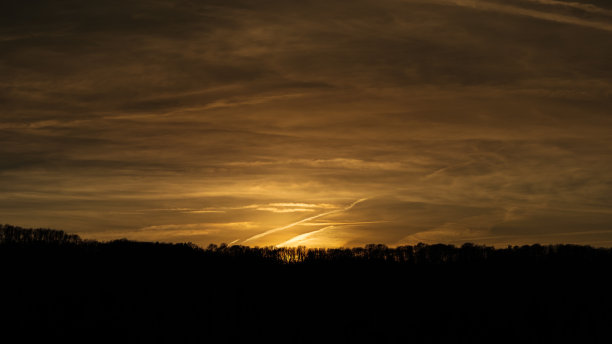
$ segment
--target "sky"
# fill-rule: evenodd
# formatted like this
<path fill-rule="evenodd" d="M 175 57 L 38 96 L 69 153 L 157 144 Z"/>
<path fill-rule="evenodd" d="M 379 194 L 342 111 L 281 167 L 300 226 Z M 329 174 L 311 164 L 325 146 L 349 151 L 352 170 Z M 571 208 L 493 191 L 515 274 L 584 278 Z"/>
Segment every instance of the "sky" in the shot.
<path fill-rule="evenodd" d="M 430 243 L 505 245 L 573 243 L 612 247 L 612 3 L 606 0 L 572 1 L 542 0 L 199 0 L 53 0 L 4 0 L 0 5 L 0 224 L 61 229 L 89 239 L 108 240 L 123 238 L 138 240 L 271 246 L 350 247 L 379 242 L 391 246 Z"/>

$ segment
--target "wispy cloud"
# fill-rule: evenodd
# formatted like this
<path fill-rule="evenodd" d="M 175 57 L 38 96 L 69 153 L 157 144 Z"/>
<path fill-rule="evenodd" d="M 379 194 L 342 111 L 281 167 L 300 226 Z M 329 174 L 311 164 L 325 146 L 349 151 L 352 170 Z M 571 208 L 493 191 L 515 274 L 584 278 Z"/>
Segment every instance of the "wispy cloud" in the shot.
<path fill-rule="evenodd" d="M 321 203 L 317 204 L 301 203 L 271 203 L 268 205 L 275 207 L 289 207 L 310 208 L 323 208 L 334 209 L 340 207 L 337 205 L 333 204 Z"/>
<path fill-rule="evenodd" d="M 180 230 L 200 230 L 223 229 L 227 228 L 234 229 L 249 229 L 258 227 L 254 222 L 222 222 L 220 223 L 202 223 L 180 224 L 175 224 L 157 225 L 144 227 L 139 231 L 146 232 L 157 231 Z"/>
<path fill-rule="evenodd" d="M 305 233 L 294 237 L 284 242 L 277 245 L 275 246 L 279 247 L 294 246 L 299 246 L 304 243 L 304 241 L 317 234 L 327 230 L 330 229 L 334 228 L 336 226 L 328 226 L 320 229 Z"/>
<path fill-rule="evenodd" d="M 351 170 L 402 170 L 407 168 L 402 162 L 386 161 L 369 161 L 351 158 L 335 158 L 333 159 L 297 159 L 283 160 L 261 161 L 243 161 L 231 162 L 226 165 L 233 166 L 255 167 L 268 166 L 289 166 L 294 165 L 312 168 L 348 169 Z"/>
<path fill-rule="evenodd" d="M 174 6 L 172 0 L 89 1 L 66 17 L 64 8 L 44 1 L 13 1 L 0 25 L 0 218 L 9 224 L 61 228 L 89 238 L 133 236 L 145 240 L 194 241 L 204 245 L 260 236 L 247 243 L 270 245 L 325 226 L 336 226 L 303 239 L 312 245 L 392 243 L 417 233 L 411 240 L 456 240 L 505 236 L 514 242 L 531 235 L 606 230 L 611 226 L 612 157 L 610 104 L 612 89 L 611 5 L 604 0 L 416 0 L 298 1 L 272 0 L 245 5 L 243 1 L 190 1 L 188 6 Z M 332 214 L 365 194 L 373 198 L 340 217 Z M 611 234 L 558 235 L 559 239 L 608 240 Z M 481 219 L 464 220 L 479 214 L 489 214 Z"/>
<path fill-rule="evenodd" d="M 587 3 L 575 2 L 564 1 L 550 0 L 525 0 L 533 3 L 537 3 L 547 5 L 563 7 L 578 9 L 587 12 L 602 14 L 607 15 L 612 15 L 612 11 L 602 8 L 592 4 Z"/>
<path fill-rule="evenodd" d="M 576 17 L 550 12 L 541 11 L 532 9 L 509 5 L 496 3 L 488 1 L 472 0 L 450 0 L 447 2 L 460 6 L 483 10 L 530 17 L 538 19 L 561 23 L 581 26 L 606 31 L 612 31 L 612 24 L 601 21 L 588 20 Z M 556 2 L 547 2 L 545 1 L 541 3 L 556 4 Z"/>
<path fill-rule="evenodd" d="M 302 212 L 314 212 L 315 210 L 311 208 L 287 208 L 267 207 L 260 207 L 255 209 L 262 211 L 267 211 L 277 213 L 283 213 Z"/>
<path fill-rule="evenodd" d="M 275 228 L 253 236 L 244 240 L 245 243 L 251 241 L 255 240 L 270 234 L 285 230 L 304 223 L 326 216 L 333 214 L 347 211 L 351 209 L 356 205 L 367 200 L 367 198 L 362 198 L 352 203 L 348 206 L 342 209 L 334 210 L 326 212 L 313 216 L 309 217 L 293 223 L 281 227 Z"/>
<path fill-rule="evenodd" d="M 202 209 L 185 209 L 184 213 L 191 213 L 195 214 L 202 213 L 224 213 L 228 211 L 243 210 L 251 210 L 264 211 L 276 213 L 310 212 L 314 212 L 318 209 L 335 209 L 339 207 L 338 205 L 323 203 L 316 204 L 306 203 L 294 203 L 288 202 L 285 203 L 250 204 L 244 206 L 226 207 L 210 207 Z"/>
<path fill-rule="evenodd" d="M 372 224 L 378 224 L 383 223 L 389 221 L 354 221 L 350 222 L 311 222 L 300 224 L 303 226 L 347 226 L 351 225 L 353 226 L 357 225 Z"/>

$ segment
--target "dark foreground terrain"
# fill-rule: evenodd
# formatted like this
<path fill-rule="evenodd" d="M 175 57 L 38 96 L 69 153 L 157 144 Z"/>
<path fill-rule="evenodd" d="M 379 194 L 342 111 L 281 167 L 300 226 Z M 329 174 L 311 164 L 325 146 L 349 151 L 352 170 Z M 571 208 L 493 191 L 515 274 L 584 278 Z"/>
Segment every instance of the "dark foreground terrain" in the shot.
<path fill-rule="evenodd" d="M 85 241 L 60 231 L 24 229 L 0 225 L 0 255 L 2 270 L 0 289 L 0 330 L 3 338 L 16 335 L 19 341 L 44 343 L 59 339 L 65 342 L 94 343 L 124 342 L 137 343 L 282 343 L 612 343 L 612 288 L 609 280 L 612 264 L 612 250 L 572 245 L 511 247 L 500 249 L 467 244 L 460 247 L 441 245 L 423 245 L 388 248 L 382 245 L 369 245 L 364 248 L 328 250 L 287 249 L 214 246 L 202 249 L 190 244 L 145 243 L 122 240 L 105 243 Z"/>

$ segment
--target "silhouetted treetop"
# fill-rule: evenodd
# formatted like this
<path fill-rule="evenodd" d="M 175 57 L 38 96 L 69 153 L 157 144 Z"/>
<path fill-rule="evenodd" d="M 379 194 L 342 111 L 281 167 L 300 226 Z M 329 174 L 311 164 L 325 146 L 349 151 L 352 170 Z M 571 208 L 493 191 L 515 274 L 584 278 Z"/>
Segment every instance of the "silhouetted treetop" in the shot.
<path fill-rule="evenodd" d="M 83 240 L 76 235 L 68 234 L 63 231 L 47 229 L 27 229 L 4 224 L 0 228 L 0 247 L 10 245 L 67 245 L 87 253 L 103 252 L 123 255 L 172 256 L 191 257 L 205 259 L 211 262 L 218 260 L 228 261 L 261 262 L 280 264 L 309 263 L 313 264 L 334 262 L 338 263 L 406 265 L 484 264 L 577 263 L 612 262 L 612 249 L 567 244 L 561 245 L 535 245 L 510 246 L 502 249 L 470 243 L 466 243 L 459 247 L 453 245 L 439 244 L 428 245 L 421 243 L 391 248 L 381 244 L 369 244 L 364 247 L 346 248 L 307 248 L 303 246 L 295 247 L 252 247 L 236 245 L 230 246 L 224 243 L 219 245 L 211 244 L 204 249 L 192 243 L 183 243 L 177 244 L 153 242 L 140 242 L 123 239 L 106 242 L 99 242 L 92 240 Z"/>
<path fill-rule="evenodd" d="M 575 245 L 528 245 L 497 248 L 469 243 L 459 246 L 443 244 L 420 244 L 395 247 L 375 244 L 352 248 L 260 247 L 220 244 L 202 248 L 192 243 L 141 242 L 124 239 L 100 242 L 49 229 L 27 229 L 5 225 L 0 227 L 0 260 L 2 264 L 0 331 L 4 338 L 23 338 L 20 342 L 107 343 L 123 339 L 130 343 L 441 343 L 612 343 L 612 300 L 608 275 L 612 264 L 612 250 Z"/>
<path fill-rule="evenodd" d="M 68 234 L 61 230 L 45 229 L 41 228 L 37 229 L 25 229 L 20 227 L 4 224 L 6 225 L 0 225 L 0 244 L 7 244 L 11 243 L 22 244 L 38 243 L 57 244 L 78 244 L 82 242 L 81 238 L 77 235 L 72 234 Z"/>

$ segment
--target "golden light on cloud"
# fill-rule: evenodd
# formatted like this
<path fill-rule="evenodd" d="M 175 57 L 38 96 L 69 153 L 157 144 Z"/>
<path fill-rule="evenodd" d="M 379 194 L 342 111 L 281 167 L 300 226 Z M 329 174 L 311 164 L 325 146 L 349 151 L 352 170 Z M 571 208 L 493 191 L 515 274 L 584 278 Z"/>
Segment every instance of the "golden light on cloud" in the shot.
<path fill-rule="evenodd" d="M 299 246 L 316 247 L 325 247 L 329 246 L 334 247 L 340 247 L 344 245 L 344 242 L 340 243 L 329 240 L 329 238 L 324 238 L 322 239 L 316 237 L 326 231 L 330 230 L 334 228 L 334 226 L 328 226 L 313 231 L 298 235 L 286 241 L 275 246 L 280 247 L 295 247 Z"/>
<path fill-rule="evenodd" d="M 266 207 L 259 207 L 261 208 L 257 208 L 257 210 L 264 211 L 268 211 L 278 213 L 299 212 L 312 212 L 315 210 L 308 208 L 286 208 Z"/>
<path fill-rule="evenodd" d="M 13 3 L 0 23 L 0 215 L 3 222 L 25 227 L 53 227 L 97 239 L 127 238 L 178 242 L 288 245 L 356 246 L 374 242 L 397 246 L 418 241 L 460 243 L 468 240 L 486 244 L 575 242 L 609 246 L 612 221 L 612 116 L 612 72 L 611 68 L 612 5 L 605 1 L 517 0 L 382 0 L 289 2 L 277 0 L 248 5 L 238 0 L 186 2 L 158 1 L 112 2 L 93 0 L 86 6 L 74 6 L 68 19 L 61 5 Z"/>
<path fill-rule="evenodd" d="M 341 209 L 332 210 L 309 217 L 300 220 L 281 227 L 274 228 L 258 234 L 248 238 L 244 240 L 245 243 L 262 238 L 262 237 L 291 228 L 295 226 L 307 223 L 313 220 L 334 214 L 351 210 L 354 206 L 358 204 L 367 200 L 367 198 L 362 198 L 355 201 L 349 205 Z"/>

